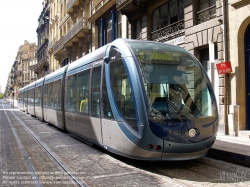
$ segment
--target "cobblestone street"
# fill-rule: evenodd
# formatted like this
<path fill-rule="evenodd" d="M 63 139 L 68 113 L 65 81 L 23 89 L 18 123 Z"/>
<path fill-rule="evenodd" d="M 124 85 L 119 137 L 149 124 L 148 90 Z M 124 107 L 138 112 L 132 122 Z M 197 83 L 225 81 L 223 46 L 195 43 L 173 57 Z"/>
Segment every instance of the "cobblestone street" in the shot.
<path fill-rule="evenodd" d="M 92 147 L 73 138 L 68 133 L 60 131 L 56 128 L 16 109 L 10 108 L 9 104 L 1 101 L 0 106 L 0 120 L 1 124 L 0 133 L 0 143 L 1 153 L 0 157 L 1 163 L 1 181 L 2 186 L 35 186 L 36 182 L 42 186 L 160 186 L 240 186 L 250 186 L 250 169 L 239 165 L 216 160 L 206 157 L 189 161 L 163 162 L 147 162 L 130 160 L 106 153 L 105 150 L 96 147 Z"/>

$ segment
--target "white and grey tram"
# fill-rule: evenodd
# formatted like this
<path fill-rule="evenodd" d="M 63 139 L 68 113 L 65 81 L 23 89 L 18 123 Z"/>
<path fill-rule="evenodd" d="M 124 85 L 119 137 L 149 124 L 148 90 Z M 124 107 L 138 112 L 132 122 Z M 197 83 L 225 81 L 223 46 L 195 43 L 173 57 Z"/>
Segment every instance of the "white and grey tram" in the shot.
<path fill-rule="evenodd" d="M 149 41 L 118 39 L 113 42 L 104 46 L 64 67 L 19 90 L 18 101 L 20 109 L 38 118 L 65 130 L 82 141 L 98 145 L 114 153 L 135 159 L 144 160 L 182 160 L 198 158 L 206 155 L 216 138 L 218 126 L 218 114 L 215 96 L 209 79 L 198 60 L 183 48 L 167 44 Z"/>

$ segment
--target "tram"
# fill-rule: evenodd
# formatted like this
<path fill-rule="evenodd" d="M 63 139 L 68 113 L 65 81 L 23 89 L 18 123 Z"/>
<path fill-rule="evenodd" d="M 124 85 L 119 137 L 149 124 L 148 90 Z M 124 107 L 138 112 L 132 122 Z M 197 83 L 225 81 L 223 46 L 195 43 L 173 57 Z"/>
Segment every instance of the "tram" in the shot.
<path fill-rule="evenodd" d="M 185 160 L 198 158 L 206 155 L 216 138 L 218 126 L 218 114 L 215 96 L 209 79 L 201 64 L 191 53 L 180 47 L 159 42 L 124 39 L 116 39 L 116 40 L 90 53 L 68 65 L 54 72 L 19 90 L 18 105 L 20 109 L 63 130 L 67 131 L 73 136 L 85 142 L 98 145 L 111 152 L 127 157 L 140 160 Z"/>

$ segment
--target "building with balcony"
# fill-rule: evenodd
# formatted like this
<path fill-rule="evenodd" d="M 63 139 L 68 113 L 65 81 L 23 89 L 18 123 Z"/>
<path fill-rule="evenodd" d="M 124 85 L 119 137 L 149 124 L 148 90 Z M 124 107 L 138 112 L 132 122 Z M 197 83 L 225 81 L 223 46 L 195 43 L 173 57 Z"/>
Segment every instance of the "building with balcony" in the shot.
<path fill-rule="evenodd" d="M 37 30 L 36 30 L 38 38 L 38 42 L 37 59 L 37 64 L 33 66 L 33 69 L 36 74 L 37 74 L 37 78 L 40 78 L 44 76 L 49 73 L 49 55 L 48 51 L 49 39 L 49 28 L 50 8 L 50 4 L 48 0 L 44 0 L 43 5 L 43 9 L 38 19 L 39 24 Z"/>
<path fill-rule="evenodd" d="M 23 45 L 20 46 L 17 55 L 17 59 L 19 66 L 18 65 L 19 79 L 19 87 L 21 88 L 33 82 L 37 79 L 37 75 L 34 76 L 34 67 L 37 63 L 37 55 L 38 45 L 37 47 L 36 43 L 30 43 L 26 40 L 25 40 Z"/>
<path fill-rule="evenodd" d="M 69 63 L 83 56 L 89 52 L 90 46 L 91 27 L 88 21 L 90 9 L 89 0 L 60 0 L 62 1 L 54 0 L 50 0 L 50 29 L 49 33 L 50 37 L 49 49 L 50 61 L 50 71 L 53 71 L 68 64 Z"/>
<path fill-rule="evenodd" d="M 34 67 L 37 63 L 37 47 L 36 43 L 30 43 L 26 40 L 25 40 L 23 45 L 20 46 L 17 53 L 16 57 L 10 72 L 9 75 L 7 82 L 5 91 L 5 95 L 8 97 L 12 97 L 11 93 L 14 93 L 14 98 L 16 99 L 18 94 L 18 90 L 23 87 L 37 80 L 37 76 L 34 71 Z"/>
<path fill-rule="evenodd" d="M 19 88 L 18 81 L 18 76 L 19 76 L 17 72 L 18 72 L 18 64 L 17 59 L 16 59 L 13 64 L 11 68 L 11 70 L 9 74 L 8 80 L 7 81 L 5 94 L 7 97 L 16 99 L 16 94 L 17 96 L 16 92 Z"/>

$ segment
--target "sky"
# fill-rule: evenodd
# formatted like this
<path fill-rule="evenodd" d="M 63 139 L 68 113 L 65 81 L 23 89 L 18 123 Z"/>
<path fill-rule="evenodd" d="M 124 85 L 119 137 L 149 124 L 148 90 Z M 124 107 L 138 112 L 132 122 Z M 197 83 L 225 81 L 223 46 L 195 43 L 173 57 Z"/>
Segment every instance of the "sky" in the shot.
<path fill-rule="evenodd" d="M 36 30 L 38 26 L 38 19 L 43 9 L 43 5 L 42 4 L 43 0 L 1 0 L 0 23 L 0 54 L 1 58 L 0 65 L 0 85 L 2 85 L 2 92 L 4 92 L 7 81 L 8 75 L 15 60 L 18 50 L 19 46 L 23 45 L 25 40 L 31 43 L 37 43 L 37 35 Z"/>

